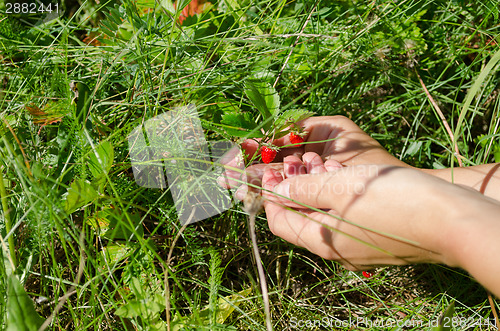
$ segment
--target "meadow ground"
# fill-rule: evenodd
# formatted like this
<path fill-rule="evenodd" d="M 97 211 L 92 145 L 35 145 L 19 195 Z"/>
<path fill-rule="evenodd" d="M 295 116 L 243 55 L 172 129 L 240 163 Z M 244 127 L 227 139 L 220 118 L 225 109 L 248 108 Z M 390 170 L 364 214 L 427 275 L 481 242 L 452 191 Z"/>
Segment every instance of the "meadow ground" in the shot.
<path fill-rule="evenodd" d="M 12 330 L 60 329 L 77 330 L 203 330 L 264 330 L 265 318 L 247 227 L 247 218 L 240 205 L 181 230 L 171 192 L 165 188 L 147 188 L 137 185 L 132 171 L 128 138 L 133 129 L 150 119 L 181 105 L 195 104 L 208 141 L 240 141 L 263 116 L 248 89 L 250 80 L 271 91 L 276 113 L 309 111 L 317 115 L 347 115 L 395 156 L 413 166 L 427 168 L 458 166 L 456 154 L 464 166 L 500 161 L 499 35 L 500 11 L 496 0 L 317 1 L 305 0 L 180 1 L 176 6 L 169 0 L 110 1 L 42 0 L 30 15 L 22 11 L 33 8 L 6 1 L 0 5 L 0 172 L 1 218 L 0 323 Z M 450 326 L 457 330 L 489 330 L 499 303 L 463 271 L 439 265 L 425 265 L 378 268 L 375 275 L 369 279 L 285 242 L 269 233 L 264 213 L 257 217 L 256 233 L 269 288 L 273 328 L 277 330 L 311 329 L 419 330 L 437 326 L 440 315 L 454 302 Z"/>

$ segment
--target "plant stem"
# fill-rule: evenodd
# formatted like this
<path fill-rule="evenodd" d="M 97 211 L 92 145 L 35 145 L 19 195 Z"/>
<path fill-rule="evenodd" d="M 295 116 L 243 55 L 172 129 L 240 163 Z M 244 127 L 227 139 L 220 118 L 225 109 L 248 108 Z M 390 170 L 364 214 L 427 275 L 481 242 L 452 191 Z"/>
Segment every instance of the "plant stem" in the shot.
<path fill-rule="evenodd" d="M 262 207 L 262 200 L 260 195 L 254 192 L 249 191 L 243 201 L 245 210 L 249 216 L 248 228 L 250 235 L 252 243 L 253 251 L 258 271 L 261 288 L 263 299 L 266 318 L 266 327 L 268 331 L 273 331 L 271 319 L 269 297 L 266 279 L 259 252 L 257 242 L 255 228 L 255 217 L 260 211 Z"/>
<path fill-rule="evenodd" d="M 6 233 L 9 234 L 12 228 L 12 226 L 9 207 L 8 208 L 7 193 L 4 184 L 3 168 L 0 168 L 0 194 L 2 205 L 6 229 Z M 11 260 L 13 265 L 13 269 L 15 269 L 17 264 L 15 249 L 15 243 L 13 233 L 8 238 L 9 249 Z"/>

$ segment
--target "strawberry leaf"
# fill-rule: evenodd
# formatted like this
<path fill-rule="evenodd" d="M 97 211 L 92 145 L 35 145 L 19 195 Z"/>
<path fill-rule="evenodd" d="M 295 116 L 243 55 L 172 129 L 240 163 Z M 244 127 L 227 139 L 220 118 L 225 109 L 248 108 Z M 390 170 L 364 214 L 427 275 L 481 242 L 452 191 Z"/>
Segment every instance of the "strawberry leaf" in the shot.
<path fill-rule="evenodd" d="M 222 117 L 221 123 L 227 125 L 225 129 L 227 133 L 239 137 L 254 138 L 258 138 L 263 136 L 262 132 L 258 129 L 259 125 L 249 117 L 251 116 L 247 113 L 225 113 Z"/>
<path fill-rule="evenodd" d="M 67 213 L 72 213 L 81 207 L 98 198 L 99 196 L 98 192 L 94 188 L 91 184 L 86 181 L 82 179 L 78 179 L 72 183 L 70 188 L 68 189 L 68 193 L 65 204 L 65 209 Z"/>
<path fill-rule="evenodd" d="M 272 122 L 269 119 L 278 117 L 280 109 L 280 101 L 279 96 L 275 89 L 271 85 L 270 83 L 263 81 L 252 80 L 248 80 L 245 84 L 245 92 L 247 96 L 263 117 L 263 122 L 265 122 L 264 128 L 267 130 L 272 126 Z"/>
<path fill-rule="evenodd" d="M 315 113 L 302 109 L 289 109 L 285 111 L 285 112 L 281 114 L 279 118 L 276 122 L 276 132 L 279 132 L 284 130 L 288 128 L 292 123 L 296 123 L 307 118 L 312 116 Z"/>
<path fill-rule="evenodd" d="M 104 141 L 96 146 L 95 150 L 90 154 L 89 161 L 89 168 L 94 178 L 98 178 L 103 176 L 109 172 L 112 166 L 114 158 L 114 152 L 112 144 L 108 141 Z"/>

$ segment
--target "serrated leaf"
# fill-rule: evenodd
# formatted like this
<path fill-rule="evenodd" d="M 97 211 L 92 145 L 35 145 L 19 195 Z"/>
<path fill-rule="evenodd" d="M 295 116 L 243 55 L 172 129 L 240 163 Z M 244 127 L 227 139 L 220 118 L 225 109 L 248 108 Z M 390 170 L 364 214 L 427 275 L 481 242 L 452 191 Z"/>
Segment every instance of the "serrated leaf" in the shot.
<path fill-rule="evenodd" d="M 143 237 L 144 231 L 141 221 L 141 216 L 138 214 L 128 214 L 128 218 L 123 214 L 114 209 L 109 209 L 101 213 L 104 213 L 99 215 L 108 219 L 109 224 L 108 229 L 103 236 L 107 238 L 112 240 L 116 239 L 127 240 L 131 239 L 133 240 L 137 240 L 136 236 Z"/>
<path fill-rule="evenodd" d="M 108 244 L 101 252 L 106 261 L 109 265 L 113 265 L 117 263 L 126 257 L 128 253 L 129 249 L 129 247 L 125 245 L 113 244 Z"/>
<path fill-rule="evenodd" d="M 264 81 L 248 80 L 245 84 L 245 92 L 247 96 L 263 117 L 263 121 L 267 122 L 264 126 L 265 130 L 269 129 L 272 123 L 269 119 L 275 118 L 279 115 L 280 107 L 280 101 L 279 96 L 275 89 L 271 85 L 270 83 Z"/>
<path fill-rule="evenodd" d="M 258 126 L 258 124 L 249 117 L 251 116 L 247 113 L 243 113 L 239 112 L 240 113 L 231 112 L 233 113 L 226 113 L 222 116 L 222 120 L 221 122 L 230 126 L 243 129 L 252 130 Z"/>
<path fill-rule="evenodd" d="M 136 299 L 129 301 L 124 305 L 116 310 L 115 314 L 122 317 L 131 318 L 141 317 L 151 321 L 154 321 L 158 319 L 159 313 L 165 309 L 165 299 L 160 293 L 149 293 L 144 290 L 144 284 L 141 283 L 137 277 L 133 277 L 129 284 L 129 286 Z"/>
<path fill-rule="evenodd" d="M 279 118 L 276 122 L 276 131 L 281 131 L 287 128 L 290 124 L 295 123 L 296 123 L 314 115 L 314 113 L 310 111 L 302 109 L 289 109 L 282 113 Z"/>
<path fill-rule="evenodd" d="M 25 331 L 38 330 L 44 321 L 38 314 L 35 309 L 33 302 L 24 289 L 22 285 L 16 276 L 10 275 L 8 279 L 7 300 L 7 331 Z"/>
<path fill-rule="evenodd" d="M 108 141 L 104 141 L 97 146 L 96 145 L 95 151 L 91 152 L 89 164 L 89 168 L 94 178 L 98 178 L 109 172 L 113 163 L 114 157 L 114 152 L 112 144 Z"/>
<path fill-rule="evenodd" d="M 152 319 L 156 313 L 157 314 L 165 309 L 165 306 L 158 302 L 152 300 L 145 299 L 141 300 L 131 300 L 125 305 L 119 308 L 115 312 L 115 314 L 121 317 L 130 318 L 142 317 L 143 318 Z"/>
<path fill-rule="evenodd" d="M 227 126 L 223 127 L 227 133 L 237 137 L 258 138 L 264 136 L 260 130 L 256 130 L 259 126 L 256 122 L 251 119 L 249 114 L 245 113 L 238 113 L 232 112 L 230 113 L 225 113 L 222 117 L 221 123 Z"/>
<path fill-rule="evenodd" d="M 78 179 L 72 183 L 70 188 L 68 190 L 68 194 L 66 198 L 65 206 L 65 210 L 67 213 L 71 213 L 75 211 L 79 208 L 98 198 L 99 194 L 90 183 L 82 179 Z"/>

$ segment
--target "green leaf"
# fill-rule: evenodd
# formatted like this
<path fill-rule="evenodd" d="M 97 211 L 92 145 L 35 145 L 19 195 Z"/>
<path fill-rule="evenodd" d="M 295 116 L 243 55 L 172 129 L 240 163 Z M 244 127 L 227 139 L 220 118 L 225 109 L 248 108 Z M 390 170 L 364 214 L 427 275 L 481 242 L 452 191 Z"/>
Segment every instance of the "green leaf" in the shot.
<path fill-rule="evenodd" d="M 245 129 L 251 130 L 257 127 L 258 125 L 256 122 L 251 119 L 249 114 L 248 113 L 234 112 L 232 113 L 225 113 L 222 117 L 222 123 L 235 127 Z"/>
<path fill-rule="evenodd" d="M 235 294 L 224 297 L 219 298 L 218 307 L 217 318 L 217 322 L 221 324 L 228 318 L 235 309 L 242 301 L 241 297 L 245 298 L 249 296 L 251 292 L 251 288 L 249 288 L 239 292 Z"/>
<path fill-rule="evenodd" d="M 130 247 L 126 245 L 114 244 L 108 244 L 101 252 L 103 257 L 105 257 L 106 264 L 113 265 L 117 263 L 126 257 L 127 257 Z"/>
<path fill-rule="evenodd" d="M 496 148 L 494 152 L 493 153 L 495 162 L 498 163 L 500 162 L 500 149 Z"/>
<path fill-rule="evenodd" d="M 218 300 L 216 315 L 216 323 L 212 327 L 217 327 L 213 329 L 224 329 L 233 330 L 233 326 L 228 326 L 222 325 L 225 321 L 234 311 L 251 293 L 252 289 L 248 288 L 237 293 L 224 297 L 220 297 Z M 186 327 L 193 325 L 210 325 L 210 317 L 211 312 L 209 306 L 198 313 L 199 319 L 195 320 L 192 316 L 187 316 L 175 315 L 172 321 L 173 330 L 182 330 Z"/>
<path fill-rule="evenodd" d="M 407 149 L 404 154 L 404 156 L 413 156 L 419 152 L 421 150 L 423 143 L 422 141 L 415 141 L 411 143 Z"/>
<path fill-rule="evenodd" d="M 452 302 L 447 308 L 444 313 L 439 319 L 438 325 L 437 327 L 433 327 L 432 331 L 448 331 L 452 329 L 453 321 L 452 321 L 455 308 L 454 302 Z"/>
<path fill-rule="evenodd" d="M 116 310 L 115 314 L 122 317 L 131 318 L 141 317 L 143 319 L 154 322 L 159 319 L 159 313 L 165 309 L 165 298 L 159 293 L 149 293 L 144 290 L 145 285 L 139 281 L 136 277 L 132 277 L 129 286 L 136 299 L 130 301 L 126 304 Z"/>
<path fill-rule="evenodd" d="M 171 0 L 160 0 L 160 5 L 168 12 L 173 15 L 177 13 L 181 13 L 184 8 L 192 1 L 190 0 L 183 0 L 177 1 L 177 6 L 175 6 L 173 1 Z"/>
<path fill-rule="evenodd" d="M 99 217 L 106 218 L 109 223 L 108 229 L 103 236 L 111 240 L 115 239 L 128 240 L 130 239 L 134 240 L 138 240 L 137 236 L 143 237 L 144 231 L 143 227 L 141 223 L 141 216 L 138 214 L 128 214 L 128 219 L 124 213 L 119 212 L 115 209 L 108 209 L 99 213 Z"/>
<path fill-rule="evenodd" d="M 77 118 L 80 123 L 83 123 L 89 111 L 91 100 L 91 93 L 89 87 L 85 84 L 81 82 L 76 82 L 76 89 L 75 93 L 77 97 L 76 98 L 77 105 L 76 106 L 76 112 Z M 110 28 L 111 31 L 115 31 L 117 27 L 113 28 L 108 26 L 105 27 Z"/>
<path fill-rule="evenodd" d="M 149 319 L 153 319 L 155 315 L 159 316 L 159 312 L 164 311 L 165 307 L 162 303 L 157 300 L 152 300 L 150 298 L 146 299 L 136 300 L 131 300 L 125 305 L 119 308 L 115 312 L 115 314 L 121 317 L 132 318 L 140 317 Z M 160 296 L 163 300 L 165 302 L 164 298 Z"/>
<path fill-rule="evenodd" d="M 268 122 L 264 126 L 265 130 L 269 129 L 272 123 L 269 119 L 275 119 L 279 115 L 280 107 L 280 101 L 279 96 L 275 89 L 271 85 L 270 83 L 264 81 L 248 80 L 245 84 L 245 92 L 247 96 L 263 117 L 263 121 Z"/>
<path fill-rule="evenodd" d="M 116 8 L 111 8 L 110 10 L 110 14 L 108 17 L 118 26 L 122 24 L 123 23 L 122 18 L 119 12 Z"/>
<path fill-rule="evenodd" d="M 500 49 L 495 52 L 495 53 L 484 68 L 477 77 L 474 82 L 472 86 L 468 91 L 464 101 L 462 109 L 460 113 L 454 133 L 454 138 L 453 145 L 457 144 L 458 138 L 461 136 L 459 131 L 463 130 L 462 125 L 466 115 L 472 102 L 483 86 L 483 84 L 488 76 L 498 70 L 497 63 L 500 62 Z"/>
<path fill-rule="evenodd" d="M 256 130 L 259 126 L 256 122 L 251 119 L 250 114 L 246 113 L 240 113 L 232 112 L 230 113 L 225 113 L 222 117 L 221 123 L 227 125 L 224 129 L 227 133 L 237 137 L 257 138 L 264 136 L 260 130 Z"/>
<path fill-rule="evenodd" d="M 7 302 L 7 331 L 25 331 L 38 330 L 45 320 L 39 316 L 35 309 L 33 302 L 29 296 L 28 296 L 19 280 L 14 275 L 10 275 L 8 279 Z"/>
<path fill-rule="evenodd" d="M 114 157 L 114 152 L 112 144 L 108 141 L 104 141 L 100 143 L 90 155 L 89 168 L 93 176 L 96 178 L 102 177 L 103 175 L 108 173 L 113 163 Z"/>
<path fill-rule="evenodd" d="M 289 109 L 282 113 L 279 118 L 276 122 L 276 131 L 278 132 L 286 129 L 290 124 L 298 122 L 314 115 L 314 112 L 311 112 L 307 110 L 301 109 Z"/>
<path fill-rule="evenodd" d="M 70 188 L 68 190 L 68 194 L 66 198 L 65 209 L 66 213 L 71 213 L 75 211 L 79 208 L 85 205 L 99 197 L 99 194 L 89 182 L 82 179 L 78 179 L 72 183 Z"/>
<path fill-rule="evenodd" d="M 173 15 L 175 15 L 176 10 L 172 0 L 160 0 L 160 5 L 168 12 Z"/>

